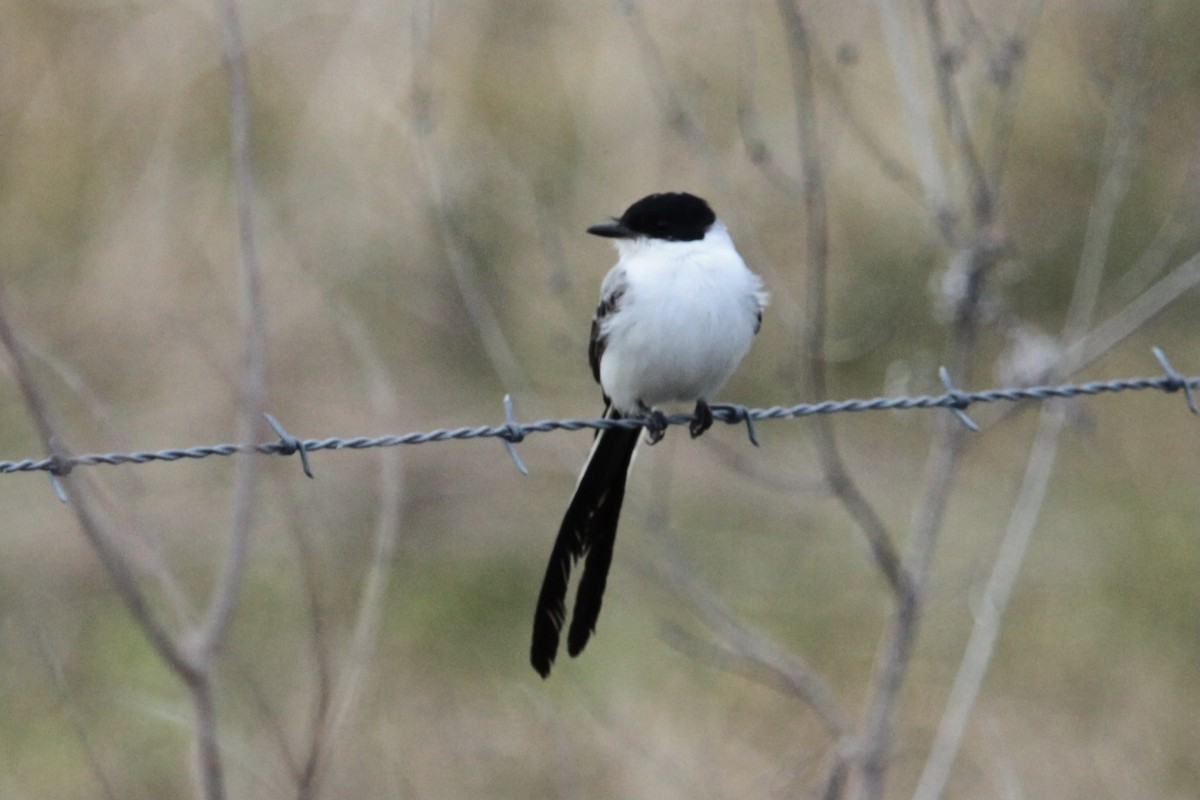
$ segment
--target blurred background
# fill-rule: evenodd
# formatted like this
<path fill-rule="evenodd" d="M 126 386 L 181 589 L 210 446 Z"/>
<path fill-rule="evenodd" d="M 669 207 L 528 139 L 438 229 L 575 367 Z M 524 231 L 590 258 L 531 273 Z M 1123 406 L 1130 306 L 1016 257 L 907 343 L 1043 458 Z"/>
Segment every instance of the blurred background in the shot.
<path fill-rule="evenodd" d="M 708 198 L 774 296 L 759 339 L 722 399 L 757 406 L 940 390 L 957 246 L 947 208 L 965 209 L 962 174 L 945 173 L 946 208 L 931 201 L 932 169 L 912 142 L 931 135 L 935 154 L 951 153 L 917 4 L 801 2 L 812 50 L 818 152 L 826 177 L 830 236 L 826 397 L 805 396 L 800 366 L 808 246 L 789 34 L 775 4 L 699 1 L 415 3 L 400 0 L 240 2 L 248 50 L 268 347 L 267 408 L 296 437 L 363 436 L 502 422 L 508 392 L 520 420 L 597 416 L 602 405 L 585 360 L 590 317 L 614 251 L 583 231 L 651 191 L 686 190 Z M 639 457 L 596 638 L 543 682 L 526 663 L 532 610 L 551 544 L 591 437 L 586 432 L 533 435 L 518 448 L 531 474 L 522 478 L 496 439 L 312 456 L 313 482 L 293 459 L 265 459 L 248 576 L 219 671 L 216 702 L 231 797 L 293 797 L 315 729 L 328 734 L 311 797 L 793 797 L 821 792 L 834 745 L 820 718 L 799 699 L 703 655 L 712 631 L 676 574 L 773 645 L 806 660 L 855 722 L 867 709 L 891 598 L 857 527 L 823 483 L 807 421 L 760 423 L 756 450 L 738 427 L 719 427 L 694 443 L 677 431 Z M 242 355 L 240 280 L 226 89 L 216 17 L 206 2 L 0 0 L 0 248 L 8 310 L 72 453 L 144 450 L 232 441 Z M 1191 279 L 1162 284 L 1200 248 L 1200 7 L 1191 2 L 980 2 L 942 8 L 954 77 L 973 138 L 994 169 L 1001 256 L 988 277 L 974 374 L 953 376 L 963 389 L 1010 385 L 1053 371 L 1080 263 L 1104 262 L 1081 380 L 1162 374 L 1149 349 L 1160 345 L 1183 374 L 1200 374 L 1200 305 Z M 1142 391 L 1075 402 L 1015 592 L 946 793 L 951 797 L 1200 797 L 1200 427 L 1180 397 Z M 189 695 L 144 640 L 74 519 L 41 473 L 0 476 L 0 796 L 175 798 L 194 792 Z M 938 539 L 918 643 L 897 712 L 888 765 L 888 796 L 910 796 L 923 765 L 1026 468 L 1039 408 L 971 410 L 985 430 L 969 438 Z M 233 461 L 80 469 L 163 615 L 180 631 L 207 605 L 232 524 Z M 937 413 L 842 414 L 832 421 L 848 468 L 904 550 Z M 5 360 L 0 458 L 45 454 Z M 909 31 L 911 60 L 890 33 Z M 1097 208 L 1112 224 L 1096 236 Z"/>

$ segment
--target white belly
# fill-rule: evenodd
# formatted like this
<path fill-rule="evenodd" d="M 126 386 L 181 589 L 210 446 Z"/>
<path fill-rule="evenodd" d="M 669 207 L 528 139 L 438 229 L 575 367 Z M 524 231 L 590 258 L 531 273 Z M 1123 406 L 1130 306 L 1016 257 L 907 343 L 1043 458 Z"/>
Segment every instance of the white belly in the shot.
<path fill-rule="evenodd" d="M 723 264 L 703 267 L 690 264 L 681 269 L 659 269 L 650 280 L 638 282 L 639 275 L 629 275 L 630 285 L 618 312 L 602 329 L 608 338 L 600 366 L 600 383 L 619 411 L 633 413 L 668 402 L 689 402 L 712 399 L 736 369 L 752 343 L 758 315 L 757 279 L 738 262 L 736 271 Z"/>

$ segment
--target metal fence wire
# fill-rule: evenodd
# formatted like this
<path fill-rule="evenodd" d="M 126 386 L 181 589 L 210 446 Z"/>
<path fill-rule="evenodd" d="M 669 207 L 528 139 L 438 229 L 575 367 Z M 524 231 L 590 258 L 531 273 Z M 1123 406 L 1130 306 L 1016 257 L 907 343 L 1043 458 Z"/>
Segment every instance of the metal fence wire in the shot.
<path fill-rule="evenodd" d="M 528 472 L 513 447 L 531 434 L 565 430 L 624 428 L 631 429 L 647 426 L 646 418 L 544 420 L 527 423 L 516 422 L 511 397 L 504 397 L 506 420 L 505 424 L 450 428 L 375 437 L 299 439 L 290 435 L 272 415 L 264 415 L 280 439 L 256 444 L 221 444 L 138 452 L 73 455 L 59 452 L 44 458 L 0 462 L 0 474 L 45 471 L 53 476 L 64 475 L 77 466 L 141 464 L 251 453 L 288 456 L 299 454 L 305 474 L 313 478 L 308 455 L 321 450 L 364 449 L 483 438 L 500 438 L 522 474 Z M 1200 388 L 1200 377 L 1184 377 L 1173 368 L 1160 348 L 1151 349 L 1165 373 L 1161 377 L 1129 378 L 1073 384 L 1040 385 L 967 392 L 956 389 L 944 367 L 939 374 L 947 389 L 943 394 L 844 400 L 750 409 L 742 405 L 713 404 L 713 419 L 730 424 L 744 424 L 751 442 L 757 444 L 756 421 L 794 419 L 820 414 L 911 409 L 950 409 L 967 428 L 979 429 L 965 413 L 973 404 L 1061 399 L 1151 389 L 1172 393 L 1182 391 L 1193 414 L 1198 412 L 1193 390 Z M 693 417 L 685 413 L 667 417 L 669 426 L 688 424 Z"/>

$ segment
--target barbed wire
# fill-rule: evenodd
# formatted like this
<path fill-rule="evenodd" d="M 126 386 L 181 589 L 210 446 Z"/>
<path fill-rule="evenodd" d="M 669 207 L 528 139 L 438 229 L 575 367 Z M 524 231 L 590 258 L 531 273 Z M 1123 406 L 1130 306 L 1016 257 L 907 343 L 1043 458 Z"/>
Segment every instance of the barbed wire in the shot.
<path fill-rule="evenodd" d="M 264 415 L 280 438 L 276 441 L 253 444 L 221 444 L 138 452 L 71 455 L 59 452 L 45 458 L 0 462 L 0 475 L 45 470 L 53 476 L 66 475 L 76 466 L 143 464 L 158 461 L 170 462 L 249 453 L 290 456 L 299 453 L 305 474 L 313 478 L 308 455 L 321 450 L 354 450 L 483 438 L 501 438 L 520 471 L 528 473 L 513 447 L 531 434 L 564 430 L 569 431 L 653 427 L 656 423 L 648 417 L 613 419 L 565 419 L 518 423 L 515 419 L 511 397 L 504 397 L 506 416 L 505 424 L 435 429 L 431 431 L 373 437 L 299 439 L 290 435 L 272 415 Z M 983 403 L 1038 401 L 1153 389 L 1169 393 L 1183 391 L 1190 411 L 1198 412 L 1193 390 L 1200 389 L 1200 377 L 1185 377 L 1176 372 L 1158 347 L 1151 349 L 1166 374 L 1160 377 L 1130 378 L 1072 384 L 1026 386 L 968 392 L 956 389 L 944 367 L 938 372 L 948 391 L 939 395 L 881 397 L 755 408 L 728 404 L 712 404 L 713 419 L 730 424 L 745 424 L 751 443 L 758 444 L 754 422 L 770 420 L 795 419 L 821 414 L 922 409 L 948 409 L 973 430 L 979 429 L 965 413 L 970 406 Z M 692 421 L 690 413 L 666 416 L 668 426 L 684 425 Z"/>

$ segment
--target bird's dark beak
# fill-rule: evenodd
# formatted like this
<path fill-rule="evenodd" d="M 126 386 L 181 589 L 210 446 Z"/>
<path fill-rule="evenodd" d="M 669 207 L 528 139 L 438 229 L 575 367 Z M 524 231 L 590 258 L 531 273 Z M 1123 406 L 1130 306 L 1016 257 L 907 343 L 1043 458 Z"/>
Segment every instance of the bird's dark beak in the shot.
<path fill-rule="evenodd" d="M 634 238 L 635 233 L 618 220 L 615 219 L 608 222 L 591 226 L 586 230 L 590 234 L 608 238 Z"/>

